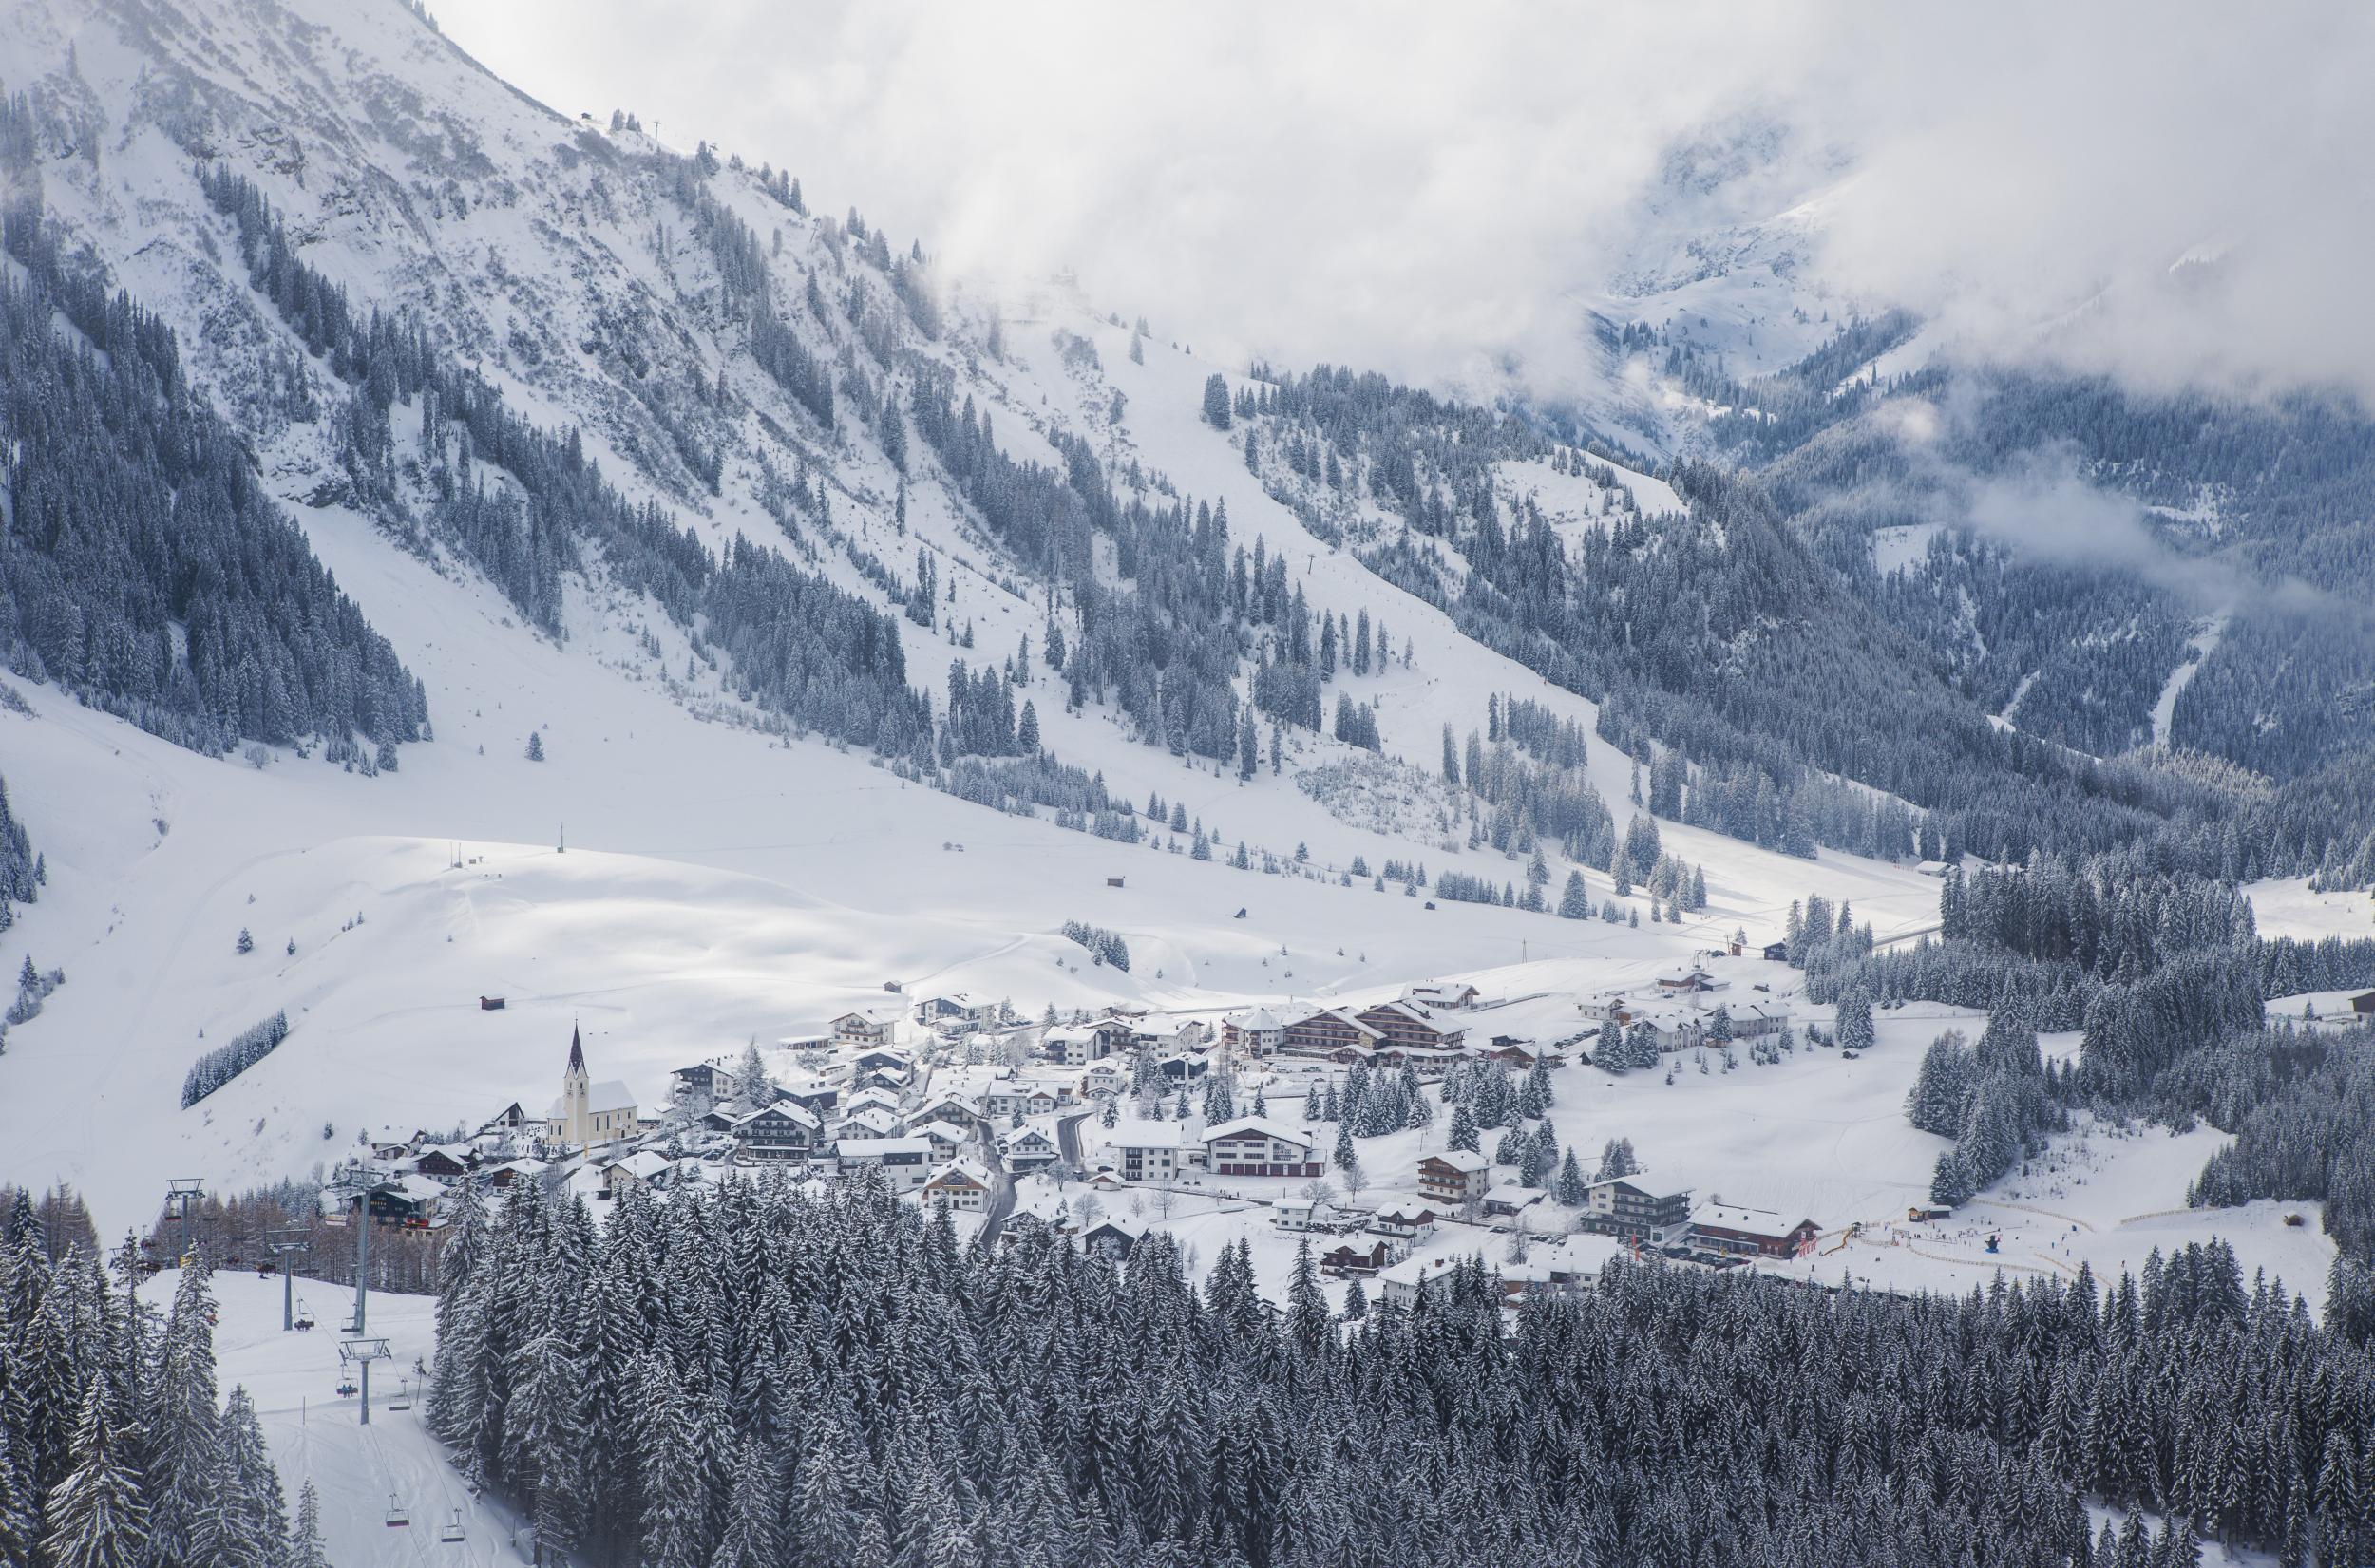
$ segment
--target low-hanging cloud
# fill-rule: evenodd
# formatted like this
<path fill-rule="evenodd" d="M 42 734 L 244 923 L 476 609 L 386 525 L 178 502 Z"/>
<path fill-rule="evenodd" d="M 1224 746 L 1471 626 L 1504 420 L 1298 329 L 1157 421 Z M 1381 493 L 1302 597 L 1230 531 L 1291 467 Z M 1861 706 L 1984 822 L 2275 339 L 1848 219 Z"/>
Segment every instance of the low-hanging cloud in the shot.
<path fill-rule="evenodd" d="M 1904 303 L 1937 320 L 1939 340 L 1965 353 L 2048 360 L 2160 386 L 2207 381 L 2250 391 L 2325 382 L 2375 389 L 2375 318 L 2352 272 L 2374 246 L 2375 9 L 2305 5 L 1918 8 L 1168 7 L 924 6 L 902 0 L 713 0 L 693 9 L 625 0 L 446 0 L 446 28 L 491 66 L 565 110 L 632 107 L 682 146 L 700 137 L 796 170 L 821 205 L 850 205 L 959 267 L 1023 277 L 1074 266 L 1095 298 L 1222 357 L 1351 362 L 1436 383 L 1571 373 L 1584 302 L 1655 236 L 1815 197 L 1816 271 L 1844 307 Z M 1672 153 L 1737 137 L 1756 157 L 1747 177 L 1674 184 Z"/>

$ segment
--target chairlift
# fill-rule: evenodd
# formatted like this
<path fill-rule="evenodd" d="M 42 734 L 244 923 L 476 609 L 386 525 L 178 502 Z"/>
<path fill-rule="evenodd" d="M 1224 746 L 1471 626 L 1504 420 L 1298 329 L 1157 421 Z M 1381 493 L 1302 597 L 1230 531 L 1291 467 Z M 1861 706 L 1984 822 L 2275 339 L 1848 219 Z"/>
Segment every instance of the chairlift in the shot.
<path fill-rule="evenodd" d="M 390 1504 L 385 1516 L 385 1527 L 390 1528 L 408 1528 L 410 1521 L 408 1511 L 400 1502 L 396 1494 L 390 1494 Z"/>
<path fill-rule="evenodd" d="M 387 1401 L 385 1407 L 390 1411 L 404 1411 L 411 1408 L 412 1397 L 408 1379 L 401 1382 L 397 1392 Z"/>
<path fill-rule="evenodd" d="M 336 1389 L 337 1396 L 343 1398 L 354 1397 L 358 1391 L 357 1386 L 352 1378 L 343 1378 Z"/>
<path fill-rule="evenodd" d="M 455 1509 L 439 1530 L 439 1541 L 446 1544 L 460 1544 L 467 1538 L 460 1510 Z"/>

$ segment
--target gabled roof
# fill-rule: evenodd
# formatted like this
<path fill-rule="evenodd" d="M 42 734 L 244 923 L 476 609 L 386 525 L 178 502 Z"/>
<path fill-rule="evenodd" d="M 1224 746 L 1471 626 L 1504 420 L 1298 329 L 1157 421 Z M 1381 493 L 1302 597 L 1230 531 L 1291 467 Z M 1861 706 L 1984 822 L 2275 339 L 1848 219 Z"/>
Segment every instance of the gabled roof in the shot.
<path fill-rule="evenodd" d="M 1490 1162 L 1478 1150 L 1444 1149 L 1429 1155 L 1424 1159 L 1439 1162 L 1461 1173 L 1472 1173 L 1489 1168 Z"/>
<path fill-rule="evenodd" d="M 991 1184 L 988 1173 L 979 1165 L 970 1161 L 957 1159 L 942 1165 L 934 1171 L 925 1183 L 926 1188 L 968 1185 L 978 1190 L 987 1191 Z"/>
<path fill-rule="evenodd" d="M 590 1113 L 600 1113 L 636 1110 L 637 1102 L 623 1081 L 606 1080 L 593 1083 L 589 1087 L 587 1107 Z"/>
<path fill-rule="evenodd" d="M 919 1137 L 882 1137 L 884 1138 L 842 1139 L 836 1143 L 836 1154 L 843 1158 L 870 1158 L 898 1153 L 928 1154 L 931 1148 L 930 1140 Z"/>
<path fill-rule="evenodd" d="M 732 1116 L 728 1123 L 729 1128 L 738 1128 L 763 1117 L 774 1115 L 812 1129 L 821 1127 L 821 1121 L 813 1112 L 794 1100 L 782 1100 Z"/>
<path fill-rule="evenodd" d="M 1202 1141 L 1206 1143 L 1249 1133 L 1267 1137 L 1275 1141 L 1291 1143 L 1307 1149 L 1312 1146 L 1312 1137 L 1299 1124 L 1290 1124 L 1268 1117 L 1244 1116 L 1206 1129 Z"/>

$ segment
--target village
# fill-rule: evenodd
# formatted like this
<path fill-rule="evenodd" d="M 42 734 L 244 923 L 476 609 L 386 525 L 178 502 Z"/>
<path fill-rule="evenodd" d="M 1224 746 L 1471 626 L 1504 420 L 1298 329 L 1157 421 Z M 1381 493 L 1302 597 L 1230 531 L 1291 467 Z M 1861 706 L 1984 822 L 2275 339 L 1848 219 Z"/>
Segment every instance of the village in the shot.
<path fill-rule="evenodd" d="M 1685 1168 L 1645 1169 L 1624 1139 L 1598 1148 L 1558 1148 L 1549 1107 L 1563 1089 L 1587 1085 L 1599 1051 L 1620 1071 L 1649 1043 L 1668 1072 L 1753 1050 L 1821 1040 L 1817 1018 L 1791 1016 L 1796 978 L 1776 948 L 1748 952 L 1741 936 L 1696 960 L 1588 992 L 1489 997 L 1471 983 L 1424 984 L 1372 1002 L 1292 1003 L 1175 1012 L 1127 1010 L 1023 1021 L 1009 1003 L 964 994 L 886 995 L 800 1032 L 678 1067 L 649 1103 L 624 1081 L 596 1078 L 581 1032 L 571 1032 L 556 1098 L 539 1114 L 515 1102 L 465 1136 L 380 1127 L 359 1140 L 324 1202 L 367 1200 L 378 1222 L 435 1231 L 449 1219 L 458 1190 L 535 1181 L 603 1207 L 633 1188 L 666 1193 L 768 1174 L 818 1185 L 870 1176 L 891 1193 L 997 1237 L 1017 1215 L 1035 1215 L 1084 1248 L 1122 1260 L 1158 1225 L 1194 1245 L 1255 1237 L 1274 1255 L 1306 1247 L 1340 1298 L 1411 1302 L 1463 1259 L 1487 1258 L 1513 1309 L 1530 1291 L 1575 1289 L 1619 1253 L 1718 1270 L 1811 1256 L 1825 1230 L 1807 1215 L 1700 1194 Z"/>

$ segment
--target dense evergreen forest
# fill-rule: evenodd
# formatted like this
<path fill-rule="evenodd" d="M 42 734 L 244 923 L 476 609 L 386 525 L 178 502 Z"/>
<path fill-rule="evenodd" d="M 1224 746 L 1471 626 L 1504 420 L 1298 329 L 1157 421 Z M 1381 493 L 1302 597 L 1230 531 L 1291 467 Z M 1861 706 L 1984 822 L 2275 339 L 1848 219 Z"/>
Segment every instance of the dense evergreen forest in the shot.
<path fill-rule="evenodd" d="M 1510 1321 L 1482 1263 L 1446 1275 L 1410 1311 L 1386 1303 L 1334 1322 L 1304 1253 L 1280 1313 L 1257 1298 L 1244 1252 L 1226 1249 L 1200 1283 L 1160 1232 L 1115 1266 L 1025 1219 L 996 1251 L 961 1247 L 944 1211 L 929 1217 L 864 1182 L 814 1200 L 774 1181 L 656 1200 L 630 1191 L 598 1233 L 584 1207 L 520 1186 L 499 1215 L 469 1207 L 446 1256 L 430 1420 L 471 1469 L 532 1515 L 542 1540 L 590 1563 L 704 1567 L 1166 1563 L 1271 1568 L 1346 1563 L 1957 1564 L 2189 1564 L 2208 1538 L 2277 1549 L 2288 1561 L 2360 1561 L 2375 1520 L 2364 1481 L 2375 1418 L 2375 1359 L 2300 1315 L 2276 1281 L 2244 1282 L 2223 1248 L 2194 1249 L 2104 1290 L 2086 1274 L 1913 1300 L 1619 1262 L 1581 1294 L 1534 1294 Z M 2083 1498 L 2131 1510 L 2124 1525 L 2090 1528 Z"/>
<path fill-rule="evenodd" d="M 131 1288 L 142 1275 L 131 1243 L 104 1262 L 88 1245 L 88 1221 L 72 1202 L 53 1200 L 43 1209 L 63 1222 L 54 1231 L 24 1193 L 9 1194 L 0 1232 L 0 1562 L 59 1568 L 208 1568 L 219 1564 L 324 1568 L 319 1518 L 310 1483 L 292 1516 L 252 1402 L 242 1388 L 221 1394 L 216 1379 L 211 1300 L 202 1268 L 183 1273 L 169 1312 L 132 1299 Z"/>
<path fill-rule="evenodd" d="M 46 859 L 33 847 L 28 829 L 10 809 L 5 778 L 0 778 L 0 931 L 5 931 L 15 919 L 14 905 L 34 903 L 47 880 Z"/>
<path fill-rule="evenodd" d="M 5 217 L 5 250 L 23 269 L 0 279 L 0 485 L 8 496 L 6 546 L 0 557 L 0 653 L 28 677 L 55 680 L 84 701 L 182 745 L 218 753 L 248 738 L 283 745 L 322 737 L 332 759 L 373 766 L 393 745 L 419 738 L 428 718 L 422 689 L 314 557 L 303 536 L 263 490 L 248 448 L 185 385 L 172 331 L 137 305 L 70 269 L 35 212 L 17 208 Z"/>

